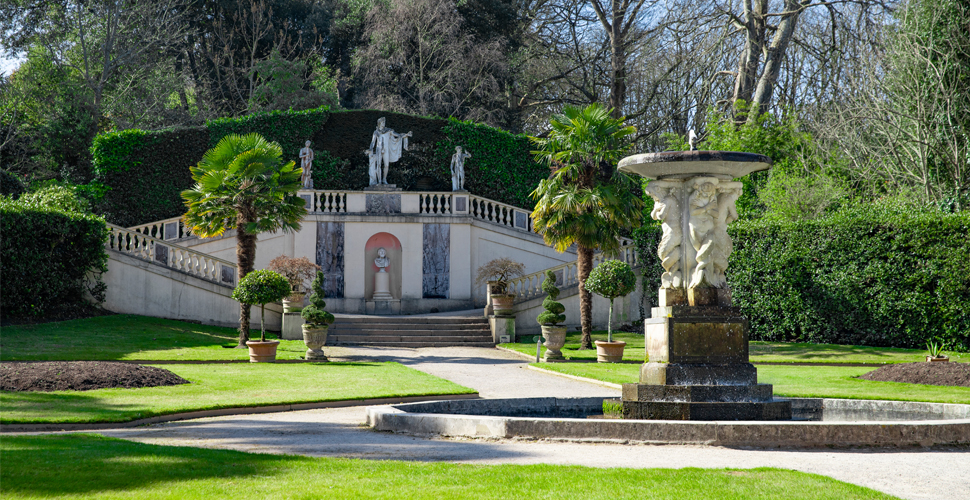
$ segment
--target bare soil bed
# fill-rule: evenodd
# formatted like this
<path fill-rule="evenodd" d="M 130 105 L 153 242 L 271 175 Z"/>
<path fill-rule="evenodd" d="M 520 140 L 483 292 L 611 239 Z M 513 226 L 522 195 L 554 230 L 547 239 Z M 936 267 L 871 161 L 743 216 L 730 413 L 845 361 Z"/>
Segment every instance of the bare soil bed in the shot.
<path fill-rule="evenodd" d="M 965 363 L 941 362 L 919 362 L 887 365 L 862 375 L 858 378 L 875 381 L 884 381 L 945 386 L 957 386 L 970 387 L 970 364 Z"/>
<path fill-rule="evenodd" d="M 128 363 L 97 361 L 53 361 L 51 362 L 5 362 L 0 365 L 0 390 L 9 391 L 38 391 L 43 392 L 67 390 L 82 391 L 115 387 L 132 388 L 176 385 L 190 382 L 170 371 L 160 368 Z"/>

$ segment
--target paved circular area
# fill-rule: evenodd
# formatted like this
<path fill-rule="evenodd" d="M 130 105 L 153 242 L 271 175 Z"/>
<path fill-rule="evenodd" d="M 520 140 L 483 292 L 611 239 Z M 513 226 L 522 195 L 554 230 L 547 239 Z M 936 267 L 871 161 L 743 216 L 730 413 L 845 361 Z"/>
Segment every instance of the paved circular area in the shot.
<path fill-rule="evenodd" d="M 584 465 L 594 467 L 673 468 L 691 467 L 712 468 L 776 467 L 820 474 L 910 499 L 956 499 L 970 490 L 970 448 L 908 449 L 785 450 L 762 450 L 704 446 L 646 445 L 512 440 L 478 440 L 428 439 L 373 431 L 365 426 L 365 407 L 353 407 L 284 413 L 230 416 L 160 424 L 145 428 L 98 431 L 102 434 L 149 443 L 218 448 L 255 452 L 367 458 L 493 464 L 508 463 L 521 464 L 542 463 Z M 395 361 L 478 390 L 483 398 L 558 396 L 565 397 L 602 396 L 617 397 L 618 390 L 529 370 L 525 361 L 517 356 L 493 349 L 467 348 L 387 349 L 375 348 L 327 348 L 333 358 Z"/>

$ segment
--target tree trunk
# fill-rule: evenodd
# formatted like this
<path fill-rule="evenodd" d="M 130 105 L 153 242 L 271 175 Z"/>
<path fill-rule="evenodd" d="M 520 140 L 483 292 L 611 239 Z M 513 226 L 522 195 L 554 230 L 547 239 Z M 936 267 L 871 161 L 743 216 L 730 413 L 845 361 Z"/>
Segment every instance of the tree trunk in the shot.
<path fill-rule="evenodd" d="M 797 0 L 785 0 L 785 14 L 782 18 L 767 51 L 764 68 L 758 82 L 747 118 L 747 124 L 756 124 L 759 116 L 767 109 L 771 102 L 774 86 L 777 81 L 787 48 L 793 36 L 798 18 L 803 8 Z"/>
<path fill-rule="evenodd" d="M 585 283 L 592 269 L 593 249 L 578 245 L 577 248 L 577 268 L 579 280 L 580 310 L 580 315 L 582 332 L 581 339 L 581 350 L 592 349 L 593 345 L 591 337 L 592 327 L 592 297 L 591 293 L 585 289 Z"/>
<path fill-rule="evenodd" d="M 238 280 L 240 280 L 253 270 L 256 250 L 256 235 L 247 233 L 245 229 L 246 221 L 241 214 L 237 219 L 237 223 L 236 227 L 237 233 L 236 240 L 237 238 L 236 254 L 237 260 Z M 239 348 L 245 347 L 246 342 L 249 338 L 251 305 L 245 304 L 240 304 Z"/>
<path fill-rule="evenodd" d="M 733 100 L 750 102 L 753 94 L 761 57 L 763 51 L 767 26 L 765 15 L 768 9 L 767 0 L 745 0 L 743 4 L 744 14 L 744 25 L 745 39 L 744 48 L 736 77 Z"/>
<path fill-rule="evenodd" d="M 612 31 L 610 36 L 611 46 L 611 54 L 612 78 L 610 96 L 610 106 L 613 108 L 612 113 L 613 118 L 618 119 L 623 116 L 623 108 L 627 87 L 626 61 L 625 38 L 620 32 L 620 27 L 622 23 L 622 17 L 617 19 L 616 13 L 611 27 Z"/>

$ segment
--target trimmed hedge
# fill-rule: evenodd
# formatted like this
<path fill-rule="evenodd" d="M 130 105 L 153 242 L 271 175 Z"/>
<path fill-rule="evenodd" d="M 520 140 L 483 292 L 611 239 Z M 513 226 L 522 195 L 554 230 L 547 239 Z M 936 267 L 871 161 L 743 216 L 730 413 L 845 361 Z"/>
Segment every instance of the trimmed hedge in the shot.
<path fill-rule="evenodd" d="M 727 273 L 735 303 L 750 320 L 751 340 L 808 342 L 891 347 L 924 348 L 928 340 L 940 337 L 949 349 L 970 351 L 970 214 L 944 214 L 937 212 L 908 213 L 897 209 L 873 206 L 839 212 L 827 218 L 812 221 L 784 222 L 765 220 L 737 221 L 728 228 L 735 242 Z M 660 226 L 651 224 L 639 229 L 635 236 L 642 255 L 647 259 L 643 280 L 645 293 L 656 303 L 656 290 L 662 270 L 655 256 L 660 234 Z"/>
<path fill-rule="evenodd" d="M 153 131 L 129 130 L 99 135 L 92 145 L 96 182 L 109 188 L 94 210 L 110 221 L 124 227 L 182 215 L 184 208 L 179 192 L 192 186 L 189 166 L 196 164 L 205 152 L 227 134 L 256 132 L 282 145 L 284 158 L 296 160 L 305 141 L 309 139 L 316 154 L 314 164 L 314 184 L 317 189 L 358 190 L 368 186 L 367 157 L 362 153 L 369 145 L 378 118 L 386 116 L 387 126 L 400 132 L 413 131 L 408 152 L 391 167 L 387 181 L 407 190 L 447 191 L 451 189 L 449 165 L 455 146 L 462 145 L 474 154 L 466 162 L 466 189 L 475 194 L 530 210 L 533 204 L 528 195 L 537 183 L 549 175 L 546 167 L 533 161 L 528 137 L 473 123 L 373 110 L 330 111 L 326 107 L 308 111 L 260 113 L 239 118 L 213 120 L 202 127 Z"/>
<path fill-rule="evenodd" d="M 2 279 L 2 294 L 0 298 L 0 308 L 5 317 L 38 317 L 50 312 L 85 304 L 85 292 L 89 292 L 99 303 L 104 300 L 105 286 L 99 275 L 107 270 L 107 256 L 104 246 L 109 235 L 103 219 L 95 215 L 68 211 L 13 201 L 7 198 L 0 198 L 0 275 Z M 88 271 L 94 271 L 94 278 L 89 280 Z"/>

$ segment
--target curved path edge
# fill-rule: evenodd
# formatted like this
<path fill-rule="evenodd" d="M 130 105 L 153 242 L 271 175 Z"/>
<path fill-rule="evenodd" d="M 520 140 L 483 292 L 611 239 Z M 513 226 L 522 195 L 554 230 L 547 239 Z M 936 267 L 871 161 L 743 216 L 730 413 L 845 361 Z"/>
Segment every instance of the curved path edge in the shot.
<path fill-rule="evenodd" d="M 369 406 L 434 401 L 478 399 L 479 393 L 453 394 L 379 398 L 273 405 L 249 407 L 237 407 L 176 413 L 146 418 L 125 422 L 97 423 L 47 423 L 25 424 L 0 424 L 0 433 L 27 432 L 86 431 L 94 430 L 127 428 L 165 422 L 222 416 L 284 412 L 304 410 L 358 406 Z"/>

